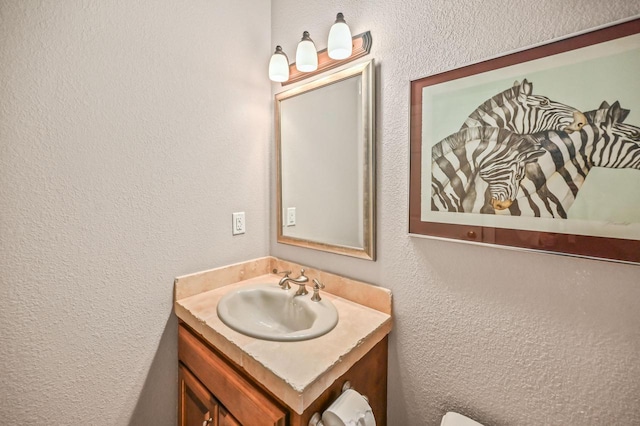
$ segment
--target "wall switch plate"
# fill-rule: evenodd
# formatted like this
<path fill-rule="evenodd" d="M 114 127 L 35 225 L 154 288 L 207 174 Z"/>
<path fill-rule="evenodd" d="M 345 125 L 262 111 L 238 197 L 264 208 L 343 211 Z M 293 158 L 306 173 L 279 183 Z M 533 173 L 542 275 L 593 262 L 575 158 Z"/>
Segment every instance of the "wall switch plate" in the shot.
<path fill-rule="evenodd" d="M 286 222 L 286 226 L 295 226 L 296 222 L 296 208 L 294 207 L 289 207 L 288 209 L 287 207 Z"/>
<path fill-rule="evenodd" d="M 246 233 L 245 232 L 245 213 L 243 212 L 237 212 L 232 214 L 232 235 L 237 235 Z"/>

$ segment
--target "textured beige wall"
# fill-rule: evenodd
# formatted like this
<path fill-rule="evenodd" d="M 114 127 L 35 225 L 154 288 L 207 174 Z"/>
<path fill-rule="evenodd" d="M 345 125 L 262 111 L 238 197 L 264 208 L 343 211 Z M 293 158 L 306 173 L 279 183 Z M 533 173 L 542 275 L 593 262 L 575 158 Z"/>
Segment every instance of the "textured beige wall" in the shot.
<path fill-rule="evenodd" d="M 390 337 L 389 425 L 394 426 L 434 425 L 446 410 L 457 410 L 489 425 L 640 425 L 640 267 L 564 257 L 511 251 L 407 237 L 409 81 L 513 50 L 638 14 L 640 5 L 637 0 L 603 1 L 464 1 L 460 0 L 320 1 L 272 0 L 272 40 L 292 56 L 303 29 L 308 30 L 319 48 L 325 48 L 328 31 L 337 11 L 343 12 L 354 34 L 370 29 L 373 36 L 372 54 L 378 65 L 378 261 L 374 263 L 275 243 L 275 225 L 272 217 L 271 254 L 391 288 L 394 295 L 395 328 Z"/>
<path fill-rule="evenodd" d="M 268 254 L 269 196 L 267 191 L 271 96 L 265 72 L 271 50 L 269 1 L 69 1 L 1 0 L 0 11 L 0 424 L 105 425 L 174 425 L 177 401 L 176 319 L 172 314 L 173 277 Z M 231 212 L 246 211 L 247 234 L 231 237 Z"/>
<path fill-rule="evenodd" d="M 390 419 L 393 426 L 434 424 L 443 411 L 454 408 L 489 424 L 640 424 L 640 270 L 636 267 L 409 238 L 407 234 L 408 80 L 639 13 L 637 0 L 568 2 L 356 1 L 273 1 L 272 46 L 269 39 L 269 2 L 260 1 L 209 2 L 195 1 L 50 2 L 0 0 L 0 401 L 1 424 L 175 424 L 176 382 L 175 323 L 171 315 L 172 281 L 174 276 L 266 255 L 270 228 L 273 254 L 393 289 L 396 319 L 390 350 Z M 379 261 L 375 263 L 275 244 L 274 195 L 269 206 L 269 144 L 271 99 L 264 66 L 276 42 L 291 55 L 303 30 L 309 29 L 320 47 L 338 10 L 343 10 L 355 33 L 371 29 L 374 38 L 373 55 L 379 64 L 378 103 Z M 247 235 L 232 238 L 229 231 L 231 211 L 247 211 Z"/>

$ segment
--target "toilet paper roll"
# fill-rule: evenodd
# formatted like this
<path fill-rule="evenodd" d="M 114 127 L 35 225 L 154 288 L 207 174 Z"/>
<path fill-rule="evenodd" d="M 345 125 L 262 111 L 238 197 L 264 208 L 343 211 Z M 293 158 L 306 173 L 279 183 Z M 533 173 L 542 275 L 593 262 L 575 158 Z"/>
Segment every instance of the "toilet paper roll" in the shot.
<path fill-rule="evenodd" d="M 372 410 L 370 406 L 363 396 L 353 389 L 348 389 L 341 394 L 339 398 L 322 414 L 322 420 L 325 426 L 376 426 L 376 422 Z"/>

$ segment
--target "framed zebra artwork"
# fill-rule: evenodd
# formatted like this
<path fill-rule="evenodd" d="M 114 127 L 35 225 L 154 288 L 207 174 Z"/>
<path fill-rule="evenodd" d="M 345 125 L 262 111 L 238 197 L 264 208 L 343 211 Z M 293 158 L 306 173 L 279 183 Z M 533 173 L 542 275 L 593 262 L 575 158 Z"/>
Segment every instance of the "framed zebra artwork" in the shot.
<path fill-rule="evenodd" d="M 412 81 L 411 86 L 409 234 L 414 235 L 640 264 L 640 19 L 636 18 L 471 65 Z"/>

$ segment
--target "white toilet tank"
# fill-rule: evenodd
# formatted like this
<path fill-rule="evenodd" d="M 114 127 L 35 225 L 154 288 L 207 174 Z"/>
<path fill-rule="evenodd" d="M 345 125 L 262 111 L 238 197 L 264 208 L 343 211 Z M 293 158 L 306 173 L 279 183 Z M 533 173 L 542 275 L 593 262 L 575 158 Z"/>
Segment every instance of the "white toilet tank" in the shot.
<path fill-rule="evenodd" d="M 451 412 L 447 412 L 443 417 L 440 426 L 483 426 L 483 425 L 467 417 L 457 413 Z"/>

